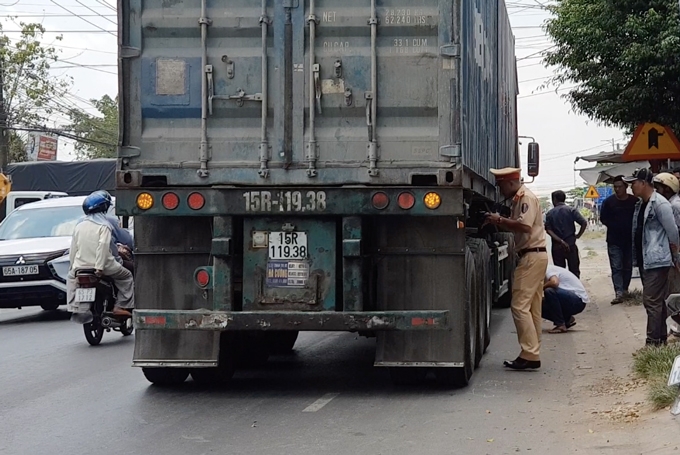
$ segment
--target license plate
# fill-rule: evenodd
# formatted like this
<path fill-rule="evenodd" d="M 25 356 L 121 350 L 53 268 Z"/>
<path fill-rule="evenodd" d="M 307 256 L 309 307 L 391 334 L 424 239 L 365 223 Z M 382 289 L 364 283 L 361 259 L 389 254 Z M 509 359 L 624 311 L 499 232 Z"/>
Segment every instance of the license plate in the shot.
<path fill-rule="evenodd" d="M 269 258 L 273 260 L 283 260 L 294 259 L 292 260 L 306 259 L 308 254 L 307 241 L 307 234 L 304 232 L 270 232 L 269 237 L 268 246 Z"/>
<path fill-rule="evenodd" d="M 38 265 L 27 265 L 25 266 L 17 266 L 3 267 L 3 276 L 16 276 L 35 275 L 39 274 L 39 269 Z"/>
<path fill-rule="evenodd" d="M 75 298 L 76 302 L 80 303 L 91 302 L 95 301 L 96 292 L 96 288 L 76 288 Z"/>

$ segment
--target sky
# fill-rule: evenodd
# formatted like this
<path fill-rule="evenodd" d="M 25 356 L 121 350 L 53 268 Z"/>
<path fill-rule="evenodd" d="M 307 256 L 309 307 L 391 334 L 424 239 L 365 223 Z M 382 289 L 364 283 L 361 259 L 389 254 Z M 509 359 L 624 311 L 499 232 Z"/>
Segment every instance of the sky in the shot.
<path fill-rule="evenodd" d="M 573 171 L 575 157 L 612 150 L 612 141 L 624 148 L 627 142 L 622 130 L 606 127 L 573 112 L 568 102 L 563 99 L 564 90 L 547 90 L 539 88 L 553 73 L 553 69 L 544 67 L 541 61 L 541 52 L 550 47 L 552 43 L 540 27 L 550 15 L 542 6 L 553 2 L 544 0 L 506 0 L 508 10 L 516 39 L 520 93 L 518 100 L 519 134 L 534 137 L 540 145 L 541 155 L 540 174 L 530 186 L 538 195 L 545 195 L 556 189 L 568 189 L 585 184 Z M 57 34 L 63 35 L 63 41 L 54 41 L 54 46 L 60 49 L 60 62 L 55 64 L 54 75 L 66 74 L 74 79 L 73 89 L 67 101 L 91 113 L 97 112 L 87 100 L 98 99 L 105 94 L 115 97 L 117 93 L 116 58 L 117 47 L 115 2 L 111 0 L 0 0 L 0 18 L 4 19 L 3 28 L 13 38 L 18 25 L 6 20 L 9 16 L 19 16 L 15 21 L 40 22 L 50 31 L 45 37 L 53 41 Z M 73 148 L 69 141 L 60 139 L 58 159 L 65 160 L 73 159 Z M 522 159 L 526 159 L 526 145 L 529 140 L 522 139 Z M 577 167 L 591 167 L 588 163 L 580 162 Z"/>

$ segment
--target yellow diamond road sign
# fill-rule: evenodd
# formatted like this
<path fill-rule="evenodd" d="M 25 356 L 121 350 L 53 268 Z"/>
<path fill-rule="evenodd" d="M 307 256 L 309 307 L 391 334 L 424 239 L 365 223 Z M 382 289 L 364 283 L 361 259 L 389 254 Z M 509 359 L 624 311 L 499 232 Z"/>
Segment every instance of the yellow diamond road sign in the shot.
<path fill-rule="evenodd" d="M 599 194 L 595 187 L 596 186 L 590 186 L 584 198 L 595 199 L 599 198 Z"/>
<path fill-rule="evenodd" d="M 645 123 L 638 126 L 630 142 L 627 146 L 622 157 L 624 162 L 640 161 L 656 159 L 663 160 L 667 159 L 680 160 L 680 143 L 670 128 L 666 126 L 654 123 Z"/>

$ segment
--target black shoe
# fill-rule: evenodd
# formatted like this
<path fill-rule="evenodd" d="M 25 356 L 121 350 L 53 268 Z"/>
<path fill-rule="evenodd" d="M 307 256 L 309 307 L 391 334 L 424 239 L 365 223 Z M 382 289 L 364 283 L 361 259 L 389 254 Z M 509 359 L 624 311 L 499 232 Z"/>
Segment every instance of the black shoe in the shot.
<path fill-rule="evenodd" d="M 568 322 L 566 323 L 566 327 L 569 328 L 570 328 L 577 324 L 576 323 L 575 318 L 572 316 Z"/>
<path fill-rule="evenodd" d="M 504 366 L 511 369 L 515 370 L 538 369 L 541 365 L 541 361 L 530 361 L 519 357 L 512 361 L 504 361 Z"/>
<path fill-rule="evenodd" d="M 610 302 L 612 306 L 613 305 L 619 304 L 623 302 L 623 300 L 621 296 L 618 296 L 616 297 Z"/>

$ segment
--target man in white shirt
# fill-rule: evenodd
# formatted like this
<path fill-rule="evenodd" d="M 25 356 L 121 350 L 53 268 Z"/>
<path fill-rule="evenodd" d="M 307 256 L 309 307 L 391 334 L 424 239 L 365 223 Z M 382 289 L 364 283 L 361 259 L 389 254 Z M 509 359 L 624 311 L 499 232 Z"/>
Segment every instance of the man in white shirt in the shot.
<path fill-rule="evenodd" d="M 542 314 L 543 318 L 551 321 L 556 325 L 549 333 L 563 333 L 567 332 L 569 328 L 576 324 L 574 315 L 582 312 L 589 301 L 589 297 L 585 288 L 578 278 L 568 270 L 563 268 L 552 265 L 548 265 L 546 272 L 544 283 L 544 297 L 542 307 Z"/>
<path fill-rule="evenodd" d="M 86 198 L 83 204 L 83 209 L 86 216 L 76 225 L 69 254 L 70 258 L 70 267 L 67 279 L 67 296 L 69 304 L 73 304 L 75 297 L 75 280 L 76 270 L 93 268 L 98 277 L 105 276 L 113 280 L 117 289 L 117 300 L 112 313 L 117 316 L 131 316 L 131 311 L 134 307 L 134 284 L 132 275 L 114 256 L 112 249 L 112 235 L 113 227 L 106 215 L 112 203 L 110 195 L 104 191 L 97 191 Z"/>

